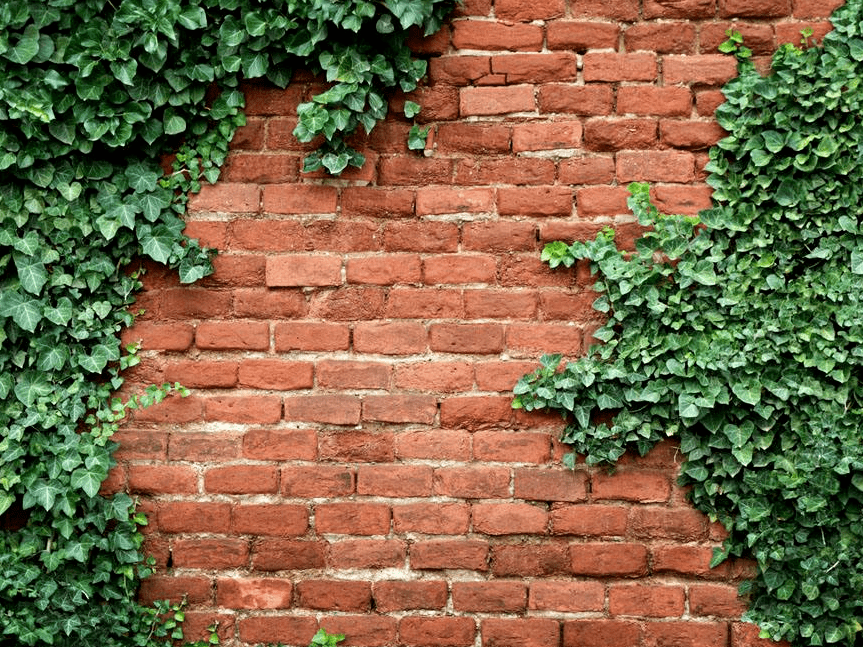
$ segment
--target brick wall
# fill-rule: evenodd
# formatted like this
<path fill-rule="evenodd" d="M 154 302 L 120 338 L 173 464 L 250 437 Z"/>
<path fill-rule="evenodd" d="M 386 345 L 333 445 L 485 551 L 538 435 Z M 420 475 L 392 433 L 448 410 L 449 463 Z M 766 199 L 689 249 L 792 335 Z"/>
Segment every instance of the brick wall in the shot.
<path fill-rule="evenodd" d="M 542 244 L 553 239 L 585 239 L 607 224 L 615 225 L 623 246 L 637 233 L 625 206 L 627 182 L 648 180 L 662 209 L 693 214 L 710 203 L 702 170 L 709 146 L 723 134 L 711 117 L 735 63 L 715 50 L 733 23 L 760 57 L 809 26 L 822 35 L 835 0 L 468 0 L 443 32 L 414 44 L 430 61 L 429 85 L 416 94 L 431 130 L 425 154 L 406 150 L 407 123 L 394 117 L 361 143 L 368 163 L 337 180 L 299 173 L 304 147 L 291 138 L 297 105 L 320 85 L 302 74 L 287 90 L 247 86 L 248 124 L 237 136 L 223 179 L 194 198 L 187 232 L 219 250 L 214 276 L 185 288 L 171 274 L 152 267 L 138 305 L 146 311 L 125 338 L 142 342 L 144 362 L 130 376 L 134 384 L 177 380 L 195 390 L 187 399 L 172 399 L 138 415 L 118 436 L 122 445 L 110 484 L 139 496 L 150 518 L 146 540 L 161 569 L 141 590 L 144 600 L 189 594 L 189 626 L 196 637 L 214 619 L 228 644 L 282 643 L 305 646 L 318 627 L 348 634 L 346 645 L 472 647 L 742 647 L 760 644 L 752 627 L 738 622 L 745 605 L 736 598 L 736 584 L 752 567 L 740 562 L 709 570 L 708 561 L 723 532 L 690 506 L 674 480 L 680 457 L 673 443 L 663 444 L 645 458 L 625 457 L 616 471 L 562 468 L 558 418 L 512 411 L 511 388 L 544 351 L 580 355 L 595 326 L 588 268 L 551 272 L 538 261 Z"/>

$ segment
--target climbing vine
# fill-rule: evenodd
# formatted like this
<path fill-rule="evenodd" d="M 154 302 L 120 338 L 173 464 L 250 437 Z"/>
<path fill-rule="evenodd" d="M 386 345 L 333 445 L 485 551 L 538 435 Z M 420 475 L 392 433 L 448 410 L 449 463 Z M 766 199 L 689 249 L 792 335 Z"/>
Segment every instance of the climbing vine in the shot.
<path fill-rule="evenodd" d="M 118 332 L 134 320 L 129 307 L 140 285 L 140 259 L 147 258 L 177 268 L 182 282 L 192 282 L 211 272 L 208 252 L 182 234 L 187 195 L 216 180 L 236 128 L 244 123 L 240 80 L 262 77 L 283 87 L 297 68 L 325 77 L 328 88 L 299 106 L 296 138 L 321 143 L 305 160 L 305 171 L 321 168 L 335 174 L 364 160 L 344 139 L 362 128 L 367 134 L 387 112 L 387 92 L 413 90 L 425 72 L 425 61 L 414 59 L 405 43 L 410 29 L 432 34 L 455 4 L 450 0 L 386 0 L 382 2 L 310 0 L 5 0 L 0 6 L 0 382 L 0 645 L 157 645 L 182 637 L 182 611 L 177 605 L 143 608 L 136 601 L 138 580 L 151 572 L 142 559 L 141 517 L 128 494 L 99 495 L 102 484 L 114 463 L 112 434 L 129 409 L 157 402 L 178 386 L 160 385 L 123 404 L 111 396 L 122 384 L 121 370 L 137 363 L 133 348 L 121 349 Z M 408 119 L 416 114 L 418 104 L 405 102 Z"/>
<path fill-rule="evenodd" d="M 722 48 L 738 55 L 740 76 L 728 83 L 716 119 L 729 134 L 711 150 L 707 168 L 715 206 L 694 217 L 662 215 L 650 202 L 648 186 L 632 184 L 629 204 L 646 230 L 631 254 L 618 251 L 610 230 L 590 242 L 549 243 L 541 257 L 553 267 L 570 266 L 586 258 L 597 275 L 595 309 L 608 316 L 587 356 L 562 366 L 560 356 L 545 356 L 539 369 L 518 382 L 514 407 L 559 409 L 567 418 L 563 440 L 590 463 L 613 463 L 629 448 L 644 454 L 661 438 L 676 437 L 685 456 L 680 480 L 690 486 L 693 505 L 724 524 L 731 534 L 714 556 L 713 566 L 730 556 L 752 555 L 757 562 L 757 578 L 741 587 L 750 600 L 745 618 L 760 626 L 762 637 L 791 640 L 794 645 L 860 644 L 863 607 L 863 258 L 863 2 L 853 0 L 835 12 L 823 46 L 801 49 L 786 44 L 775 54 L 769 75 L 759 75 L 736 34 Z"/>

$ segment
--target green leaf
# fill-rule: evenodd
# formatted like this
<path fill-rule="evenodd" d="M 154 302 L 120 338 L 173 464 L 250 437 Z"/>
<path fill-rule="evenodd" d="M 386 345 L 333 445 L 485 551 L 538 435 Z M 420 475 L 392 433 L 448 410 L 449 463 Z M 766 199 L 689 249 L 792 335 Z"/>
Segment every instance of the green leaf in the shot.
<path fill-rule="evenodd" d="M 33 485 L 29 486 L 23 496 L 22 503 L 25 510 L 38 505 L 49 511 L 53 508 L 57 497 L 62 494 L 63 490 L 56 484 L 43 480 L 38 480 Z"/>
<path fill-rule="evenodd" d="M 41 302 L 33 298 L 23 294 L 15 290 L 4 290 L 0 296 L 0 311 L 4 315 L 11 316 L 14 322 L 24 330 L 28 332 L 34 332 L 42 318 L 42 309 Z"/>
<path fill-rule="evenodd" d="M 5 52 L 4 56 L 14 63 L 21 65 L 25 64 L 32 60 L 39 52 L 40 47 L 39 38 L 39 31 L 35 25 L 31 24 L 26 27 L 15 45 L 9 50 Z"/>
<path fill-rule="evenodd" d="M 158 262 L 167 263 L 171 256 L 175 239 L 173 234 L 165 226 L 157 226 L 152 228 L 145 228 L 139 237 L 141 248 L 143 253 Z"/>
<path fill-rule="evenodd" d="M 19 279 L 21 283 L 21 287 L 28 292 L 37 296 L 41 293 L 42 289 L 48 280 L 48 272 L 44 264 L 40 261 L 32 257 L 16 253 L 13 256 Z"/>
<path fill-rule="evenodd" d="M 107 472 L 100 469 L 77 468 L 71 475 L 71 486 L 83 490 L 88 496 L 93 497 L 97 495 L 101 486 L 102 482 L 107 476 Z"/>

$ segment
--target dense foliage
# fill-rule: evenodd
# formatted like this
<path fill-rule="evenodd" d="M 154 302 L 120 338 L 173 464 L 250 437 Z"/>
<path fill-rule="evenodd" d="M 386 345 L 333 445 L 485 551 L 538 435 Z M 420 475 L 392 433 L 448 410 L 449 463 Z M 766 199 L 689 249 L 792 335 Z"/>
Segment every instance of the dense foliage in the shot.
<path fill-rule="evenodd" d="M 725 524 L 731 535 L 713 561 L 717 564 L 730 555 L 753 555 L 759 565 L 756 579 L 743 587 L 751 595 L 747 618 L 761 626 L 763 637 L 787 638 L 797 645 L 860 644 L 863 615 L 863 192 L 863 2 L 852 0 L 832 17 L 834 28 L 820 47 L 802 50 L 786 44 L 775 54 L 770 75 L 760 77 L 735 36 L 724 48 L 738 51 L 741 74 L 724 88 L 726 100 L 715 116 L 729 134 L 712 149 L 708 168 L 715 206 L 695 217 L 661 215 L 650 203 L 646 185 L 632 185 L 630 205 L 642 225 L 649 226 L 631 255 L 616 250 L 611 230 L 586 243 L 551 243 L 542 254 L 552 267 L 588 259 L 599 276 L 595 287 L 601 294 L 594 307 L 608 316 L 587 356 L 560 367 L 560 356 L 544 357 L 541 368 L 518 383 L 515 407 L 560 409 L 569 419 L 563 438 L 590 463 L 613 462 L 629 447 L 644 453 L 662 438 L 677 437 L 686 459 L 680 474 L 696 507 Z"/>
<path fill-rule="evenodd" d="M 412 90 L 425 72 L 425 62 L 413 60 L 404 42 L 411 27 L 433 33 L 454 4 L 449 0 L 404 0 L 368 1 L 290 0 L 3 0 L 0 9 L 0 385 L 0 645 L 150 645 L 179 634 L 176 608 L 167 625 L 135 602 L 138 578 L 150 572 L 142 563 L 142 540 L 132 499 L 124 494 L 102 497 L 99 490 L 113 464 L 111 435 L 128 408 L 163 398 L 171 386 L 155 387 L 127 405 L 111 400 L 111 393 L 122 385 L 121 370 L 136 361 L 133 349 L 121 350 L 117 332 L 133 320 L 128 308 L 141 281 L 132 260 L 146 257 L 179 269 L 181 281 L 191 282 L 210 272 L 209 255 L 182 235 L 186 198 L 204 179 L 215 182 L 235 129 L 243 123 L 241 78 L 265 77 L 284 87 L 296 67 L 326 76 L 331 87 L 301 106 L 296 136 L 304 142 L 320 136 L 321 146 L 306 162 L 308 170 L 322 166 L 334 173 L 362 160 L 343 140 L 361 125 L 368 132 L 387 111 L 387 89 Z M 174 152 L 172 171 L 166 174 L 158 162 L 166 152 Z M 407 103 L 411 117 L 418 106 Z"/>

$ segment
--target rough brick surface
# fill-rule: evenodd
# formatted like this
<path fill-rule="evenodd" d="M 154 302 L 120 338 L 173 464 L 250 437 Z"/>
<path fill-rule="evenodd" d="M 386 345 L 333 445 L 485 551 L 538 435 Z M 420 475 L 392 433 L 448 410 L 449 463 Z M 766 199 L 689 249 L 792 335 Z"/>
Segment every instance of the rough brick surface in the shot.
<path fill-rule="evenodd" d="M 709 148 L 726 135 L 713 118 L 736 62 L 716 50 L 732 26 L 764 61 L 781 41 L 796 40 L 803 25 L 825 34 L 836 0 L 464 0 L 437 35 L 413 34 L 410 47 L 428 61 L 428 80 L 418 91 L 390 96 L 391 117 L 353 140 L 367 160 L 338 179 L 299 171 L 311 146 L 293 138 L 298 106 L 325 85 L 302 71 L 285 90 L 245 82 L 247 123 L 235 136 L 222 180 L 191 197 L 187 234 L 218 250 L 214 274 L 193 286 L 182 286 L 173 273 L 150 264 L 137 307 L 145 311 L 123 335 L 123 343 L 140 343 L 142 363 L 128 376 L 131 386 L 177 380 L 194 391 L 139 412 L 116 434 L 121 447 L 104 491 L 128 491 L 149 515 L 145 544 L 161 569 L 141 590 L 142 601 L 188 596 L 189 627 L 200 636 L 215 618 L 224 643 L 239 647 L 263 644 L 307 645 L 319 626 L 347 634 L 347 647 L 745 647 L 763 644 L 740 618 L 745 609 L 736 586 L 754 571 L 746 559 L 708 567 L 725 531 L 691 508 L 676 481 L 681 457 L 674 442 L 663 443 L 645 457 L 625 455 L 614 472 L 576 462 L 575 470 L 563 467 L 560 416 L 511 409 L 513 386 L 549 351 L 579 357 L 598 325 L 588 263 L 554 272 L 539 260 L 543 245 L 555 239 L 588 240 L 608 224 L 615 227 L 619 246 L 631 250 L 641 230 L 628 211 L 626 183 L 648 180 L 655 203 L 666 212 L 695 214 L 712 204 L 703 169 Z M 419 123 L 430 128 L 423 152 L 407 149 L 406 99 L 422 103 Z"/>

